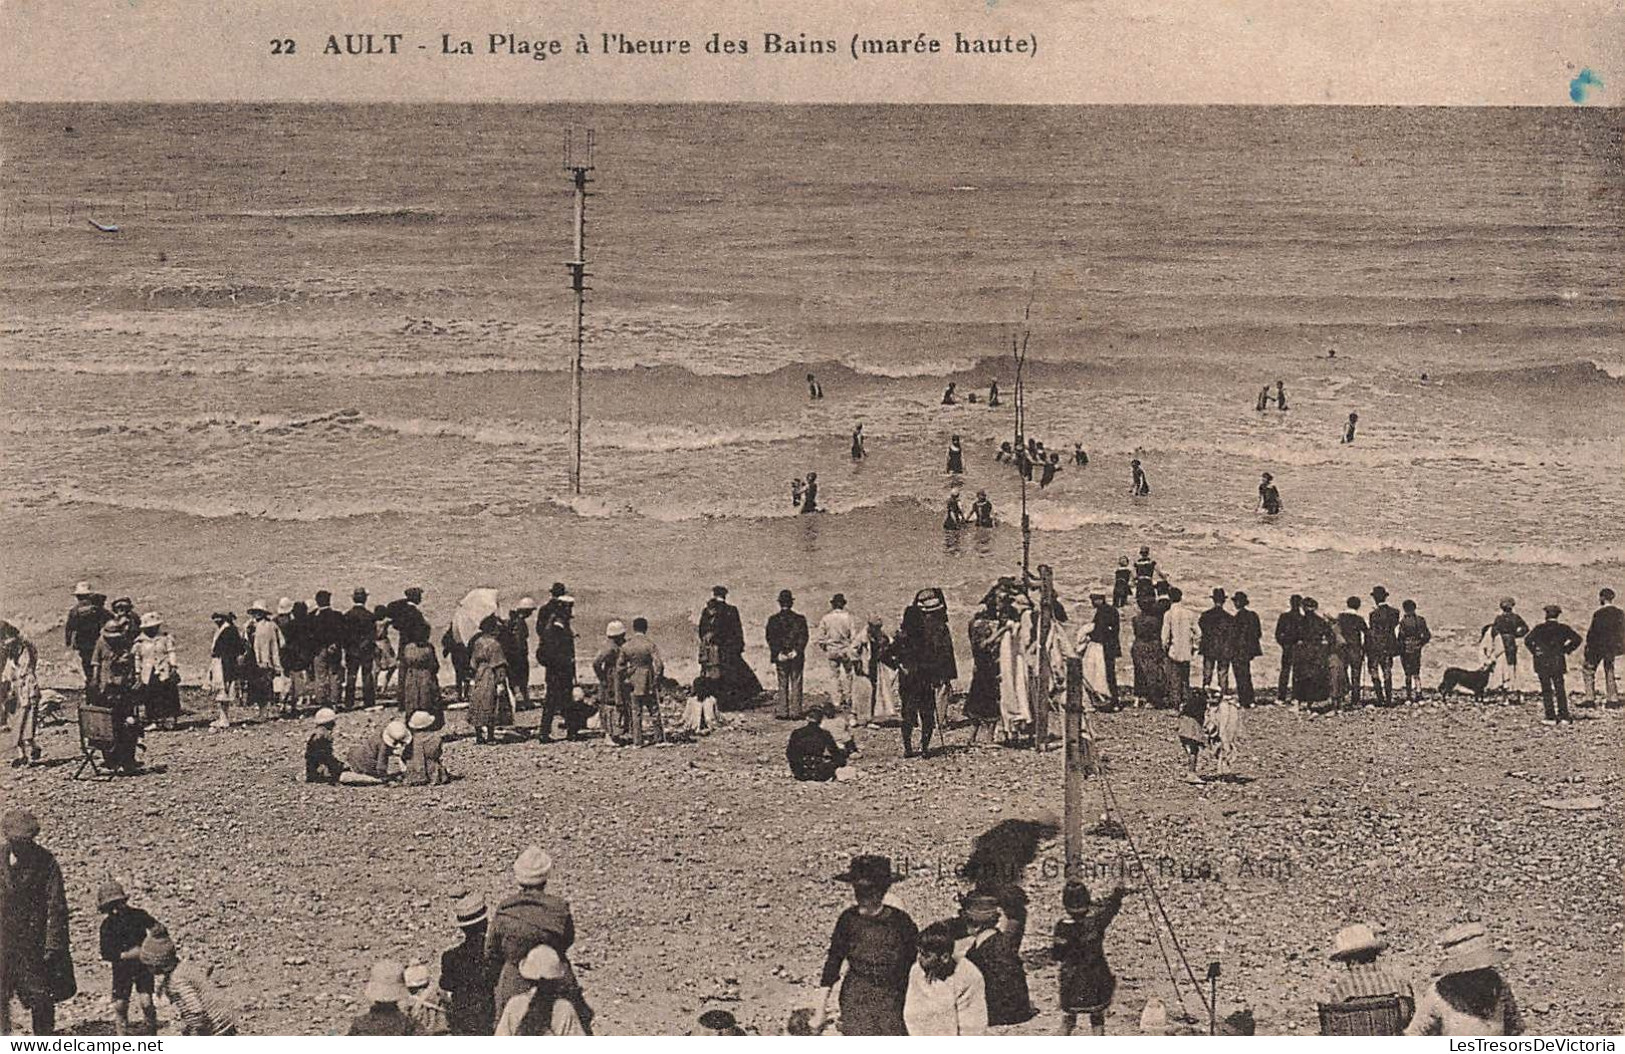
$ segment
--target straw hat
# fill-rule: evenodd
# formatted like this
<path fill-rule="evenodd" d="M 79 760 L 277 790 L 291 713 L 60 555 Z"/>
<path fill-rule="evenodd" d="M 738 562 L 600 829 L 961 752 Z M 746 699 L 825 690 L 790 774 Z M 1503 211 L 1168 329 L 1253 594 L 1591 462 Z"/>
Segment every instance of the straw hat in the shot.
<path fill-rule="evenodd" d="M 163 622 L 158 612 L 149 612 L 142 615 L 140 622 L 140 628 L 145 629 L 162 627 Z"/>
<path fill-rule="evenodd" d="M 522 886 L 540 885 L 546 882 L 552 870 L 553 862 L 549 854 L 538 846 L 533 845 L 528 847 L 517 857 L 513 866 L 514 875 L 518 884 Z"/>
<path fill-rule="evenodd" d="M 248 606 L 247 611 L 250 615 L 258 613 L 269 614 L 270 612 L 264 601 L 259 600 L 255 600 Z"/>
<path fill-rule="evenodd" d="M 1334 961 L 1342 961 L 1366 954 L 1380 952 L 1387 948 L 1388 944 L 1377 937 L 1372 927 L 1364 923 L 1354 923 L 1339 930 L 1334 939 L 1334 947 L 1329 957 Z"/>
<path fill-rule="evenodd" d="M 434 715 L 426 711 L 419 710 L 412 713 L 408 720 L 408 729 L 413 732 L 419 732 L 426 731 L 433 727 L 435 723 Z"/>
<path fill-rule="evenodd" d="M 276 610 L 276 614 L 282 615 L 291 614 L 293 611 L 294 605 L 291 598 L 284 596 L 278 600 Z"/>
<path fill-rule="evenodd" d="M 486 922 L 489 916 L 488 906 L 483 895 L 479 893 L 471 893 L 456 901 L 454 905 L 454 913 L 458 927 L 467 928 Z"/>
<path fill-rule="evenodd" d="M 415 963 L 406 967 L 403 974 L 403 981 L 409 991 L 421 990 L 427 988 L 431 980 L 429 966 L 419 963 Z"/>
<path fill-rule="evenodd" d="M 116 881 L 109 881 L 104 883 L 98 888 L 97 901 L 98 909 L 104 911 L 108 910 L 112 906 L 128 900 L 128 895 L 120 883 Z"/>
<path fill-rule="evenodd" d="M 904 879 L 906 875 L 894 872 L 889 857 L 872 854 L 860 854 L 852 857 L 847 870 L 835 876 L 835 880 L 856 885 L 884 885 L 888 886 Z"/>
<path fill-rule="evenodd" d="M 93 594 L 94 591 L 89 581 L 79 581 L 74 588 L 73 593 L 74 597 L 87 597 Z"/>
<path fill-rule="evenodd" d="M 31 811 L 24 809 L 12 809 L 6 811 L 0 818 L 0 832 L 7 841 L 32 841 L 40 832 L 40 824 L 37 818 Z"/>
<path fill-rule="evenodd" d="M 318 726 L 328 726 L 335 725 L 337 720 L 337 712 L 333 709 L 328 707 L 324 707 L 317 710 L 313 717 L 314 724 Z"/>
<path fill-rule="evenodd" d="M 612 620 L 607 625 L 605 631 L 606 638 L 612 638 L 626 635 L 626 628 L 620 620 Z"/>
<path fill-rule="evenodd" d="M 557 951 L 546 944 L 539 944 L 530 951 L 519 964 L 518 971 L 522 978 L 533 981 L 550 980 L 559 980 L 564 976 L 563 963 Z"/>
<path fill-rule="evenodd" d="M 1446 931 L 1438 940 L 1446 954 L 1434 971 L 1437 976 L 1469 972 L 1490 967 L 1505 961 L 1509 954 L 1495 947 L 1482 923 L 1465 923 Z"/>
<path fill-rule="evenodd" d="M 531 596 L 525 596 L 517 604 L 515 610 L 530 611 L 534 611 L 538 606 L 536 601 Z"/>
<path fill-rule="evenodd" d="M 399 963 L 388 961 L 373 964 L 364 992 L 366 999 L 373 1003 L 398 1002 L 407 998 L 409 994 L 404 982 L 404 971 Z"/>
<path fill-rule="evenodd" d="M 397 746 L 409 742 L 411 737 L 410 731 L 404 723 L 398 720 L 392 720 L 385 727 L 382 734 L 385 741 Z"/>

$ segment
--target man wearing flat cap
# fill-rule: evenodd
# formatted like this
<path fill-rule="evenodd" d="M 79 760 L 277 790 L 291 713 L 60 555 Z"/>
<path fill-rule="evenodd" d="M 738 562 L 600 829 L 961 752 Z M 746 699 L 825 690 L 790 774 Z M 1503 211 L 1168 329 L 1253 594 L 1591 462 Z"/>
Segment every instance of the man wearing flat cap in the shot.
<path fill-rule="evenodd" d="M 1540 684 L 1545 712 L 1544 725 L 1572 724 L 1565 687 L 1566 657 L 1581 646 L 1582 638 L 1575 630 L 1559 620 L 1562 612 L 1558 604 L 1545 605 L 1545 620 L 1530 631 L 1524 639 L 1525 645 L 1533 657 L 1535 671 Z"/>
<path fill-rule="evenodd" d="M 69 946 L 69 921 L 65 886 L 59 865 L 53 855 L 35 842 L 41 827 L 36 817 L 25 809 L 9 809 L 0 818 L 0 829 L 5 841 L 0 869 L 0 1034 L 12 1035 L 12 996 L 30 1011 L 34 1035 L 54 1034 L 55 1004 L 78 993 Z"/>

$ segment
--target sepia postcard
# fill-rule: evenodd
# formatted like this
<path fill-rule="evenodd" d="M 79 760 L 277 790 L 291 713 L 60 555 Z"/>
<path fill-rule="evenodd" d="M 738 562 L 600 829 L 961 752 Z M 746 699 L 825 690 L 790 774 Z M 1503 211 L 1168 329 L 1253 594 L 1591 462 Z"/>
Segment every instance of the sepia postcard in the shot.
<path fill-rule="evenodd" d="M 564 4 L 545 0 L 9 0 L 0 7 L 0 952 L 0 1033 L 81 1037 L 628 1035 L 1555 1036 L 1601 1051 L 1625 1028 L 1622 722 L 1625 562 L 1625 8 L 1616 0 L 855 0 Z"/>

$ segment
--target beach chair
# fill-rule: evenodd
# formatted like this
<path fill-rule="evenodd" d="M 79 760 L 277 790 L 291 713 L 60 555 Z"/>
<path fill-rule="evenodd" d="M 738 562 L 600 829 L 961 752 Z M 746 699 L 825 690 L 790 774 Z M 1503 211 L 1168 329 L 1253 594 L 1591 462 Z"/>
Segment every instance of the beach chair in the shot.
<path fill-rule="evenodd" d="M 81 761 L 72 778 L 76 780 L 81 778 L 87 766 L 92 772 L 94 777 L 112 777 L 101 768 L 99 755 L 115 747 L 115 724 L 113 711 L 108 708 L 81 705 L 78 709 Z"/>
<path fill-rule="evenodd" d="M 1402 1034 L 1406 1016 L 1401 999 L 1396 994 L 1353 999 L 1338 1003 L 1318 1005 L 1321 1036 L 1394 1036 Z"/>

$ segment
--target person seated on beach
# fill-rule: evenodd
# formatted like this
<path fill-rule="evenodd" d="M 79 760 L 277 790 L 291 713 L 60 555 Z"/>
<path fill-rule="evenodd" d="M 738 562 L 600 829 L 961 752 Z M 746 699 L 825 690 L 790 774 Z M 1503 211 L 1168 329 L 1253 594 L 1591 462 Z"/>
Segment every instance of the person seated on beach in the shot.
<path fill-rule="evenodd" d="M 413 1020 L 417 1035 L 442 1036 L 450 1034 L 448 1009 L 442 992 L 432 984 L 429 967 L 419 962 L 406 967 L 402 979 L 410 995 L 403 1011 Z"/>
<path fill-rule="evenodd" d="M 369 1036 L 396 1037 L 417 1035 L 416 1024 L 400 1005 L 410 997 L 404 982 L 404 971 L 398 962 L 385 962 L 374 963 L 363 994 L 369 1006 L 367 1011 L 353 1019 L 346 1033 L 350 1036 Z"/>
<path fill-rule="evenodd" d="M 337 718 L 336 712 L 331 708 L 323 707 L 314 714 L 314 730 L 307 740 L 305 748 L 305 782 L 310 783 L 320 783 L 337 784 L 346 767 L 336 756 L 333 737 Z"/>
<path fill-rule="evenodd" d="M 1514 993 L 1495 967 L 1508 956 L 1494 945 L 1482 923 L 1466 923 L 1452 928 L 1439 938 L 1446 955 L 1434 972 L 1436 978 L 1418 1001 L 1415 1013 L 1404 1035 L 1475 1036 L 1515 1036 L 1523 1034 L 1524 1024 Z"/>
<path fill-rule="evenodd" d="M 221 989 L 212 982 L 209 970 L 180 962 L 174 942 L 163 924 L 155 924 L 149 930 L 140 950 L 140 961 L 154 973 L 154 996 L 166 999 L 179 1018 L 181 1036 L 233 1036 L 237 1034 L 236 1016 Z"/>
<path fill-rule="evenodd" d="M 526 988 L 509 999 L 502 1009 L 494 1031 L 494 1036 L 584 1036 L 588 1034 L 578 1014 L 562 958 L 556 950 L 547 944 L 538 944 L 525 955 L 517 967 L 518 976 L 527 983 Z"/>
<path fill-rule="evenodd" d="M 716 695 L 711 681 L 702 675 L 694 680 L 685 702 L 680 735 L 692 741 L 698 737 L 715 731 L 719 726 Z"/>
<path fill-rule="evenodd" d="M 1329 958 L 1344 965 L 1345 969 L 1332 980 L 1325 1002 L 1330 1005 L 1376 997 L 1397 996 L 1401 1005 L 1400 1028 L 1412 1019 L 1416 1007 L 1412 985 L 1377 962 L 1379 955 L 1388 948 L 1387 942 L 1380 940 L 1371 926 L 1363 923 L 1355 923 L 1342 928 L 1334 937 L 1334 947 Z"/>
<path fill-rule="evenodd" d="M 451 778 L 442 761 L 443 751 L 442 736 L 434 730 L 437 717 L 432 713 L 420 710 L 411 714 L 407 724 L 412 739 L 403 757 L 404 769 L 404 783 L 409 786 L 439 786 L 451 782 Z"/>
<path fill-rule="evenodd" d="M 956 396 L 956 386 L 954 382 L 949 382 L 942 396 L 942 405 L 947 406 L 956 405 L 957 401 Z"/>
<path fill-rule="evenodd" d="M 817 502 L 817 472 L 809 471 L 806 477 L 800 509 L 801 514 L 820 512 Z"/>
<path fill-rule="evenodd" d="M 846 765 L 847 755 L 823 724 L 825 718 L 835 715 L 833 711 L 817 705 L 807 708 L 806 724 L 792 731 L 787 742 L 786 757 L 793 776 L 798 781 L 830 781 L 837 778 L 837 773 Z"/>
<path fill-rule="evenodd" d="M 993 506 L 985 490 L 979 490 L 970 510 L 970 518 L 976 527 L 991 527 L 995 525 L 995 518 Z"/>
<path fill-rule="evenodd" d="M 1074 450 L 1072 456 L 1072 462 L 1074 466 L 1084 467 L 1088 465 L 1088 457 L 1081 443 L 1081 441 L 1074 444 Z"/>
<path fill-rule="evenodd" d="M 952 490 L 949 496 L 943 526 L 947 530 L 957 530 L 966 526 L 967 520 L 960 503 L 960 495 L 958 490 Z"/>
<path fill-rule="evenodd" d="M 398 781 L 404 773 L 403 755 L 411 744 L 412 735 L 405 723 L 397 719 L 391 721 L 377 734 L 357 742 L 347 755 L 347 770 L 340 775 L 340 784 L 366 786 Z"/>

